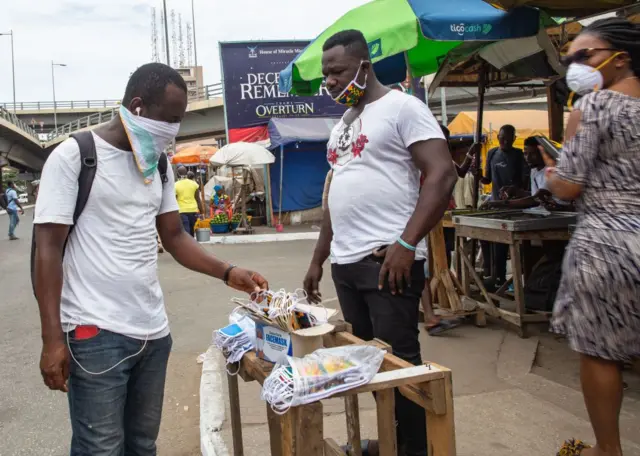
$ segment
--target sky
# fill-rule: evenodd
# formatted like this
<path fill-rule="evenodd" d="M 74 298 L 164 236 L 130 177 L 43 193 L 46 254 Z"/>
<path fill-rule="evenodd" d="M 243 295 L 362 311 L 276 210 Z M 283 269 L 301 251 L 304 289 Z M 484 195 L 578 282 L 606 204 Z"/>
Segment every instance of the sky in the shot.
<path fill-rule="evenodd" d="M 156 7 L 158 22 L 163 0 L 32 0 L 7 2 L 2 0 L 2 13 L 0 17 L 0 34 L 13 29 L 14 34 L 16 89 L 16 101 L 49 101 L 53 100 L 51 62 L 66 64 L 66 67 L 55 67 L 55 88 L 57 101 L 121 99 L 128 77 L 138 66 L 151 61 L 151 8 Z M 312 39 L 347 11 L 366 2 L 366 0 L 325 0 L 317 3 L 301 0 L 194 0 L 198 64 L 203 66 L 205 84 L 220 82 L 218 41 Z M 0 36 L 0 102 L 12 102 L 11 46 L 9 36 Z M 182 14 L 183 23 L 191 20 L 191 0 L 167 0 L 167 10 Z M 162 48 L 159 40 L 158 45 L 160 53 Z"/>

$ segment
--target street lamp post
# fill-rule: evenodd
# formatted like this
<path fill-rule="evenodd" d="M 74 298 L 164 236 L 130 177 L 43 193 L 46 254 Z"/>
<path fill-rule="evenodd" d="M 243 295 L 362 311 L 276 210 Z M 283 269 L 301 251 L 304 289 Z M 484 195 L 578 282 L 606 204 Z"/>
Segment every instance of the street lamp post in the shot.
<path fill-rule="evenodd" d="M 14 116 L 16 113 L 16 102 L 15 79 L 15 71 L 14 54 L 14 50 L 13 31 L 11 30 L 7 33 L 0 33 L 0 36 L 10 36 L 11 40 L 11 45 L 12 67 L 12 72 L 13 94 L 13 110 Z"/>
<path fill-rule="evenodd" d="M 55 87 L 55 77 L 54 70 L 55 66 L 64 67 L 66 67 L 66 64 L 54 63 L 54 61 L 51 61 L 52 81 L 53 98 L 54 112 L 54 129 L 57 129 L 57 108 L 56 104 Z"/>

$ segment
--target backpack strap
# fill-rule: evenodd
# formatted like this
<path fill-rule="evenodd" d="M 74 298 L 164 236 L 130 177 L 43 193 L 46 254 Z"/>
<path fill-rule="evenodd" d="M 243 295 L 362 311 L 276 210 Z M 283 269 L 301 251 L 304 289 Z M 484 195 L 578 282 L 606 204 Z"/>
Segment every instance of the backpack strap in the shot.
<path fill-rule="evenodd" d="M 70 136 L 75 139 L 79 146 L 81 165 L 78 181 L 78 193 L 73 217 L 74 227 L 84 209 L 88 200 L 97 169 L 97 156 L 95 142 L 91 131 L 83 131 Z M 71 226 L 70 232 L 73 228 Z"/>
<path fill-rule="evenodd" d="M 79 146 L 81 166 L 78 181 L 79 186 L 73 218 L 74 225 L 70 226 L 69 233 L 63 247 L 63 257 L 69 237 L 86 205 L 97 169 L 97 154 L 93 135 L 90 131 L 86 131 L 70 135 L 75 139 Z M 36 224 L 33 225 L 31 252 L 31 265 L 30 263 L 32 287 L 35 297 L 35 261 L 36 243 L 35 230 Z"/>
<path fill-rule="evenodd" d="M 159 159 L 158 165 L 158 169 L 161 177 L 161 181 L 163 186 L 168 180 L 167 174 L 168 166 L 168 158 L 166 153 L 162 153 Z"/>

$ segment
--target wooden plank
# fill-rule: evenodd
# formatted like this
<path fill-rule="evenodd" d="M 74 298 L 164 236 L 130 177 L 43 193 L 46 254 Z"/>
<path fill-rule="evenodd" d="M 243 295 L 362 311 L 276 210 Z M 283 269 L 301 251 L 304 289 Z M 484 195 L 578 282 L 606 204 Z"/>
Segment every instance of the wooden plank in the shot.
<path fill-rule="evenodd" d="M 514 292 L 515 296 L 516 308 L 517 313 L 521 317 L 526 313 L 522 270 L 522 266 L 521 245 L 519 241 L 510 246 L 511 260 L 513 275 Z"/>
<path fill-rule="evenodd" d="M 510 323 L 511 323 L 519 327 L 522 327 L 521 316 L 514 312 L 509 311 L 502 309 L 498 309 L 499 313 L 499 317 Z"/>
<path fill-rule="evenodd" d="M 450 308 L 454 313 L 462 309 L 462 305 L 457 291 L 452 278 L 452 274 L 449 269 L 445 269 L 441 271 L 442 281 L 445 287 L 447 295 Z"/>
<path fill-rule="evenodd" d="M 490 315 L 496 316 L 497 309 L 494 304 L 489 295 L 484 285 L 482 279 L 478 275 L 469 258 L 465 255 L 463 255 L 462 258 L 467 270 L 476 283 L 484 297 L 488 306 L 487 311 Z"/>
<path fill-rule="evenodd" d="M 442 271 L 448 270 L 447 254 L 442 221 L 439 221 L 429 233 L 430 253 L 433 257 L 433 269 L 430 270 L 430 274 L 434 277 L 440 277 L 440 282 L 438 283 L 437 294 L 437 301 L 441 308 L 452 308 L 452 303 L 450 303 L 450 291 L 448 287 L 451 281 L 447 282 Z M 434 299 L 436 295 L 432 295 Z"/>
<path fill-rule="evenodd" d="M 429 382 L 429 388 L 432 394 L 434 407 L 434 413 L 439 415 L 447 413 L 446 412 L 445 381 L 444 377 L 439 379 Z"/>
<path fill-rule="evenodd" d="M 529 231 L 516 232 L 513 237 L 514 241 L 520 241 L 525 240 L 532 241 L 549 241 L 553 240 L 562 241 L 567 241 L 571 239 L 571 234 L 569 231 L 568 226 L 566 229 L 558 230 Z"/>
<path fill-rule="evenodd" d="M 428 453 L 429 456 L 456 456 L 454 414 L 453 403 L 452 382 L 451 371 L 445 373 L 445 376 L 442 381 L 442 385 L 443 390 L 445 413 L 438 415 L 427 411 L 427 421 Z"/>
<path fill-rule="evenodd" d="M 350 395 L 345 397 L 345 408 L 347 431 L 348 443 L 351 449 L 350 456 L 362 456 L 360 425 L 359 414 L 359 404 L 357 395 Z"/>
<path fill-rule="evenodd" d="M 242 429 L 239 394 L 238 377 L 227 373 L 227 377 L 229 393 L 231 426 L 232 430 L 233 452 L 234 456 L 243 456 L 243 446 Z"/>
<path fill-rule="evenodd" d="M 544 312 L 540 313 L 528 313 L 520 317 L 523 323 L 544 323 L 550 321 L 551 317 L 551 312 Z"/>
<path fill-rule="evenodd" d="M 274 364 L 265 361 L 257 357 L 256 353 L 252 351 L 248 351 L 243 357 L 241 361 L 241 373 L 243 373 L 243 379 L 245 375 L 255 380 L 262 384 L 273 368 Z"/>
<path fill-rule="evenodd" d="M 456 233 L 458 236 L 506 244 L 510 244 L 513 243 L 513 233 L 505 230 L 484 228 L 464 226 L 465 225 L 456 225 Z"/>
<path fill-rule="evenodd" d="M 377 423 L 379 452 L 380 456 L 397 456 L 396 424 L 395 415 L 395 398 L 393 389 L 385 389 L 377 392 L 375 397 L 377 405 Z"/>
<path fill-rule="evenodd" d="M 323 407 L 321 402 L 315 402 L 307 405 L 291 408 L 282 418 L 282 430 L 281 439 L 283 456 L 324 456 L 323 421 Z"/>
<path fill-rule="evenodd" d="M 414 366 L 409 367 L 381 372 L 375 375 L 372 380 L 368 383 L 359 387 L 338 393 L 331 397 L 339 397 L 348 395 L 359 394 L 376 391 L 403 386 L 427 382 L 443 378 L 443 373 L 434 367 L 425 365 Z"/>
<path fill-rule="evenodd" d="M 479 309 L 476 314 L 475 319 L 475 325 L 479 327 L 485 327 L 487 323 L 485 311 L 483 309 Z"/>
<path fill-rule="evenodd" d="M 324 442 L 324 455 L 327 456 L 348 456 L 335 441 L 331 438 L 327 438 Z"/>
<path fill-rule="evenodd" d="M 463 237 L 457 237 L 458 245 L 456 251 L 456 271 L 458 276 L 462 282 L 463 289 L 463 293 L 466 297 L 470 295 L 470 274 L 467 270 L 463 262 L 462 258 L 467 255 L 466 243 L 466 239 Z M 458 230 L 456 230 L 456 235 L 458 234 Z M 475 262 L 475 258 L 471 260 Z"/>
<path fill-rule="evenodd" d="M 268 425 L 269 431 L 271 456 L 282 456 L 282 443 L 281 439 L 282 431 L 282 416 L 275 413 L 272 409 L 269 403 L 266 403 Z"/>

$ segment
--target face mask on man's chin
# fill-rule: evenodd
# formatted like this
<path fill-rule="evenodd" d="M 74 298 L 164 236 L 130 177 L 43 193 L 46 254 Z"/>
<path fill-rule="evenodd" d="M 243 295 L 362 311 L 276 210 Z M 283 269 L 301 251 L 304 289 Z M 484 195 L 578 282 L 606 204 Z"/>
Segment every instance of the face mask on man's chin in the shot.
<path fill-rule="evenodd" d="M 120 117 L 133 151 L 138 168 L 143 175 L 145 183 L 150 183 L 154 179 L 160 157 L 172 143 L 177 135 L 180 127 L 180 123 L 172 123 L 154 120 L 138 115 L 142 111 L 139 107 L 135 109 L 137 115 L 135 115 L 128 109 L 121 105 L 119 111 Z"/>
<path fill-rule="evenodd" d="M 360 65 L 354 77 L 351 81 L 339 95 L 332 99 L 337 103 L 349 107 L 355 106 L 361 99 L 364 96 L 367 84 L 367 75 L 365 71 L 364 83 L 360 84 L 357 81 L 362 69 L 362 64 L 365 61 L 361 61 Z"/>

